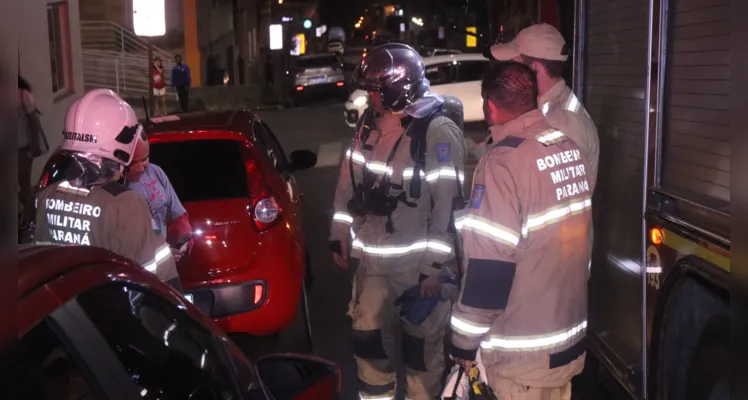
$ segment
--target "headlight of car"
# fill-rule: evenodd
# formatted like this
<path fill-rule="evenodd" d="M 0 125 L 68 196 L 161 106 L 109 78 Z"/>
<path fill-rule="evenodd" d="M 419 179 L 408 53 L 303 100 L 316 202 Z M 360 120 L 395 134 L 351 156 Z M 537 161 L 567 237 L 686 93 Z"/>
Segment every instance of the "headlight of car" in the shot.
<path fill-rule="evenodd" d="M 360 96 L 353 100 L 353 104 L 356 106 L 360 107 L 366 105 L 368 100 L 367 100 L 366 96 Z"/>

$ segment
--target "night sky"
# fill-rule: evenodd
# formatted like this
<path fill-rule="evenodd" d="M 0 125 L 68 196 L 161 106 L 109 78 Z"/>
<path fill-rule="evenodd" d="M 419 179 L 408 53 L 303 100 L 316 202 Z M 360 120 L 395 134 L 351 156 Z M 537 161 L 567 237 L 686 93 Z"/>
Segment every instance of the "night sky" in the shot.
<path fill-rule="evenodd" d="M 358 17 L 362 15 L 365 8 L 371 1 L 355 0 L 319 0 L 320 22 L 327 25 L 328 27 L 335 26 L 340 26 L 349 34 Z"/>

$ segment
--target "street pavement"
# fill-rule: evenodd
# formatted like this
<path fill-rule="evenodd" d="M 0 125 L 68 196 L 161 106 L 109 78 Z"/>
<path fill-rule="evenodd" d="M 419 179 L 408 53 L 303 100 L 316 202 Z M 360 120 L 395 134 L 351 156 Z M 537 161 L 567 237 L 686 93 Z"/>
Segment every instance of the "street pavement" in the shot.
<path fill-rule="evenodd" d="M 333 210 L 333 197 L 341 160 L 349 144 L 353 130 L 344 123 L 342 103 L 322 102 L 301 107 L 283 110 L 258 112 L 259 116 L 267 123 L 279 140 L 287 154 L 294 150 L 307 149 L 318 153 L 318 164 L 313 169 L 296 173 L 296 178 L 304 197 L 304 229 L 311 260 L 314 281 L 308 292 L 312 331 L 317 354 L 337 363 L 342 370 L 344 399 L 356 399 L 356 369 L 349 340 L 350 318 L 346 316 L 347 306 L 351 296 L 351 285 L 352 271 L 339 268 L 332 261 L 328 246 L 328 233 Z M 574 382 L 574 400 L 603 400 L 609 397 L 593 379 L 594 371 L 588 371 Z M 486 133 L 486 129 L 482 122 L 466 126 L 466 137 L 469 147 L 482 140 Z M 298 338 L 291 337 L 281 341 L 279 351 L 293 351 L 298 348 Z M 466 186 L 469 186 L 477 160 L 471 150 L 466 169 Z"/>

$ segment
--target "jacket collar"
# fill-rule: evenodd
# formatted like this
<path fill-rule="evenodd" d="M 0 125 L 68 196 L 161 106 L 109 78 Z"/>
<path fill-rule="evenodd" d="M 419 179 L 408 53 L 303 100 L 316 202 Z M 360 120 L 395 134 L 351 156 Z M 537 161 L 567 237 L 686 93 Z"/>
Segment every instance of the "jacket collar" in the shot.
<path fill-rule="evenodd" d="M 544 94 L 538 97 L 538 105 L 541 109 L 543 105 L 547 103 L 556 101 L 560 97 L 561 97 L 563 93 L 566 88 L 566 82 L 562 79 L 557 83 L 549 90 Z"/>
<path fill-rule="evenodd" d="M 544 117 L 538 108 L 532 110 L 502 125 L 494 125 L 489 128 L 490 135 L 494 144 L 499 142 L 508 136 L 513 135 L 518 136 L 527 127 L 532 125 L 538 121 L 543 119 Z"/>

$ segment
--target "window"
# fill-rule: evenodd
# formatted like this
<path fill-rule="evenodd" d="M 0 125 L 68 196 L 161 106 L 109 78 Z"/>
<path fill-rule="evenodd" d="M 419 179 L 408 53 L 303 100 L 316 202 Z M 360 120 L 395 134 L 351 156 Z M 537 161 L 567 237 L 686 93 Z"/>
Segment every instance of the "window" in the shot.
<path fill-rule="evenodd" d="M 297 63 L 297 68 L 300 69 L 318 68 L 334 66 L 342 63 L 342 59 L 333 53 L 328 55 L 302 57 L 298 58 Z"/>
<path fill-rule="evenodd" d="M 23 336 L 19 342 L 17 362 L 18 380 L 17 386 L 18 398 L 23 399 L 55 400 L 60 399 L 79 399 L 86 400 L 102 397 L 96 395 L 89 382 L 88 376 L 62 344 L 61 340 L 55 333 L 53 322 L 49 320 L 44 320 Z"/>
<path fill-rule="evenodd" d="M 438 64 L 431 66 L 426 67 L 426 77 L 429 81 L 432 86 L 445 84 L 454 83 L 455 80 L 454 75 L 454 68 L 452 63 L 446 63 L 444 64 Z"/>
<path fill-rule="evenodd" d="M 70 39 L 70 31 L 68 9 L 68 4 L 66 1 L 47 4 L 48 33 L 50 54 L 50 59 L 52 82 L 52 91 L 54 95 L 58 95 L 72 93 L 74 88 L 72 78 L 72 65 Z"/>
<path fill-rule="evenodd" d="M 247 198 L 249 193 L 244 162 L 243 142 L 238 140 L 207 139 L 176 142 L 151 143 L 150 161 L 162 168 L 168 177 L 181 202 L 185 202 L 230 199 L 235 198 Z"/>
<path fill-rule="evenodd" d="M 288 169 L 286 156 L 277 140 L 268 127 L 263 123 L 259 121 L 256 121 L 253 126 L 253 130 L 257 139 L 262 147 L 266 149 L 267 154 L 276 170 L 278 172 L 282 174 Z"/>
<path fill-rule="evenodd" d="M 458 70 L 459 78 L 459 82 L 482 81 L 484 73 L 489 64 L 487 61 L 464 61 L 459 63 Z"/>
<path fill-rule="evenodd" d="M 115 283 L 111 283 L 91 290 L 77 297 L 77 301 L 99 331 L 130 375 L 144 399 L 240 399 L 239 388 L 234 380 L 236 369 L 229 369 L 230 364 L 224 361 L 226 354 L 219 351 L 220 341 L 196 321 L 192 320 L 186 313 L 159 296 L 142 288 Z"/>

